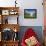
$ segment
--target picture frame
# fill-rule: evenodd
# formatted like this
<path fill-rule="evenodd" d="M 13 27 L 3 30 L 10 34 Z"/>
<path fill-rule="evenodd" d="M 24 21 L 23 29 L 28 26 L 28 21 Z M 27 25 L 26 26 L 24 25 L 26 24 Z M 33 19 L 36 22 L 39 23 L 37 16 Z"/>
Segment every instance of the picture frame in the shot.
<path fill-rule="evenodd" d="M 2 10 L 2 15 L 9 15 L 9 10 Z"/>
<path fill-rule="evenodd" d="M 16 15 L 17 13 L 17 11 L 15 10 L 10 10 L 9 13 L 11 15 Z"/>
<path fill-rule="evenodd" d="M 37 9 L 24 9 L 24 16 L 25 20 L 26 18 L 31 19 L 37 18 Z"/>

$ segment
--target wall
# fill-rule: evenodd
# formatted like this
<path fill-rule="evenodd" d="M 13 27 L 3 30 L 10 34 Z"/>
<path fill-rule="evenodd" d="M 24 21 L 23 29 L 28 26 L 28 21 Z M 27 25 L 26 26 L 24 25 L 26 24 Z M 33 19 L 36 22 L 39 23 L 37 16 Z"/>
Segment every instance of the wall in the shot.
<path fill-rule="evenodd" d="M 44 17 L 44 26 L 46 26 L 46 14 Z"/>
<path fill-rule="evenodd" d="M 16 0 L 0 0 L 0 6 L 3 7 L 10 7 L 15 6 L 15 5 L 14 1 Z"/>
<path fill-rule="evenodd" d="M 20 14 L 19 18 L 19 22 L 20 26 L 43 26 L 43 8 L 42 4 L 43 0 L 23 0 L 19 1 L 21 0 L 17 0 L 18 6 L 20 7 L 19 14 L 20 12 L 19 16 Z M 24 19 L 24 9 L 37 9 L 37 19 Z M 11 6 L 15 6 L 15 5 L 14 1 L 16 0 L 8 0 L 10 1 L 6 0 L 0 0 L 0 6 L 5 7 L 3 6 L 7 7 Z"/>
<path fill-rule="evenodd" d="M 43 0 L 23 0 L 25 1 L 21 0 L 21 1 L 18 0 L 19 3 L 20 1 L 20 15 L 19 22 L 21 23 L 18 23 L 22 26 L 43 26 L 43 8 L 42 4 Z M 37 19 L 24 19 L 24 9 L 37 9 Z"/>
<path fill-rule="evenodd" d="M 46 26 L 46 0 L 44 0 L 44 26 Z"/>
<path fill-rule="evenodd" d="M 23 37 L 25 32 L 26 32 L 28 28 L 32 28 L 37 35 L 40 42 L 43 43 L 43 37 L 42 26 L 21 26 L 20 28 L 19 37 L 20 41 L 21 41 Z"/>
<path fill-rule="evenodd" d="M 42 29 L 41 30 L 39 26 L 43 26 L 43 18 L 44 16 L 43 16 L 43 6 L 42 5 L 43 0 L 22 0 L 20 1 L 20 0 L 18 0 L 18 5 L 21 8 L 19 9 L 19 14 L 20 16 L 19 16 L 19 24 L 20 24 L 20 26 L 36 26 L 36 27 L 33 27 L 33 28 L 36 28 L 36 30 L 35 30 L 37 33 L 39 38 L 39 37 L 41 42 L 42 42 L 42 39 L 41 39 L 43 34 L 42 33 L 43 33 L 43 30 Z M 37 19 L 24 19 L 24 9 L 37 9 Z M 8 6 L 9 7 L 9 6 L 14 6 L 15 4 L 13 0 L 10 0 L 8 1 L 8 0 L 0 0 L 0 5 L 1 7 L 4 7 L 4 6 L 7 7 Z M 21 32 L 23 32 L 24 30 L 22 29 L 22 31 Z M 24 27 L 26 29 L 26 27 Z M 38 28 L 39 30 L 37 30 Z M 9 19 L 10 19 L 10 18 Z M 37 26 L 38 26 L 38 27 Z M 39 32 L 39 33 L 38 32 Z"/>

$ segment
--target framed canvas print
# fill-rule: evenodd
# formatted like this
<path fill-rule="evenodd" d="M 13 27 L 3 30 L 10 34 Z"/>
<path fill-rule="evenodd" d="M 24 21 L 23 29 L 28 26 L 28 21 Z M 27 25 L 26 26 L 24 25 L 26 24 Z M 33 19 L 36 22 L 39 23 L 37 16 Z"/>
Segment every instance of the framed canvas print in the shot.
<path fill-rule="evenodd" d="M 33 18 L 31 19 L 37 18 L 37 9 L 24 9 L 24 18 L 29 18 L 27 19 L 31 18 L 29 19 Z"/>
<path fill-rule="evenodd" d="M 11 15 L 16 15 L 17 13 L 17 11 L 15 10 L 10 10 L 9 13 Z"/>
<path fill-rule="evenodd" d="M 9 10 L 2 10 L 2 15 L 9 15 Z"/>

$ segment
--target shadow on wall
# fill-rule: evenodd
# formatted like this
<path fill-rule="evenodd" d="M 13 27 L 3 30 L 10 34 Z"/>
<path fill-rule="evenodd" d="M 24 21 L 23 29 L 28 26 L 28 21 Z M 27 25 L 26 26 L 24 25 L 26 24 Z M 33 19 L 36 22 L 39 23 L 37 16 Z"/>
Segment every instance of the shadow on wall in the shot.
<path fill-rule="evenodd" d="M 24 35 L 24 34 L 28 28 L 31 28 L 35 31 L 40 42 L 43 43 L 43 33 L 42 26 L 21 26 L 20 28 L 19 37 L 20 41 L 21 41 Z"/>

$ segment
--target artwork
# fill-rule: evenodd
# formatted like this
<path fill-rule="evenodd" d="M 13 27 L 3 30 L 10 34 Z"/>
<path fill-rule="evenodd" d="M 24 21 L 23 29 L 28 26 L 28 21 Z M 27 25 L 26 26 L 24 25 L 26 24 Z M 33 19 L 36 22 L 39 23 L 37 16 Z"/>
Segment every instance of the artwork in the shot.
<path fill-rule="evenodd" d="M 9 10 L 2 10 L 2 15 L 9 15 Z"/>
<path fill-rule="evenodd" d="M 17 13 L 18 12 L 14 10 L 10 10 L 9 13 L 11 15 L 16 15 Z"/>
<path fill-rule="evenodd" d="M 27 19 L 32 18 L 37 18 L 37 10 L 35 9 L 24 9 L 24 18 L 29 18 Z"/>

